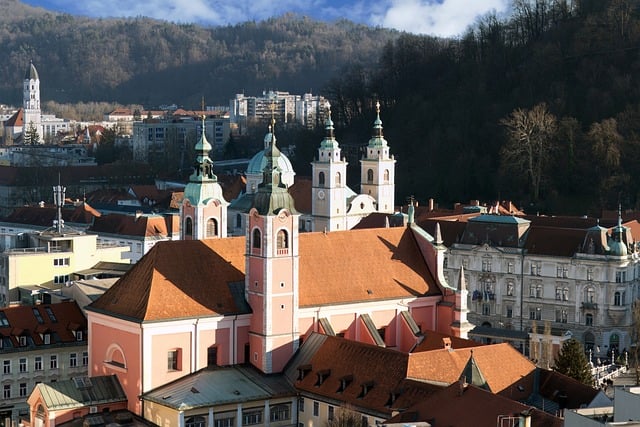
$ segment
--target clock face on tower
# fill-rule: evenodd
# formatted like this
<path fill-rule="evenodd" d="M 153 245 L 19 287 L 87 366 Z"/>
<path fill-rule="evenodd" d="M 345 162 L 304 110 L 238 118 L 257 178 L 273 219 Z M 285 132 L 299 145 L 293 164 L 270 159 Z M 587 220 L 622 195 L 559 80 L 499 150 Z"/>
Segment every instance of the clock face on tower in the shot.
<path fill-rule="evenodd" d="M 323 190 L 319 190 L 317 194 L 318 199 L 323 200 L 325 198 L 325 194 Z"/>

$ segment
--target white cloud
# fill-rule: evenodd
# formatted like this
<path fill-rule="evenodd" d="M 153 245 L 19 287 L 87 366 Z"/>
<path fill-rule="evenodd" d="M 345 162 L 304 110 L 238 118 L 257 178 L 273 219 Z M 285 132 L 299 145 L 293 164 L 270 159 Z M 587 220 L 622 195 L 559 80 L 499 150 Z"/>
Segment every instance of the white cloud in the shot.
<path fill-rule="evenodd" d="M 446 37 L 454 37 L 463 33 L 469 25 L 473 24 L 478 17 L 494 10 L 498 13 L 505 13 L 508 9 L 508 0 L 391 0 L 391 2 L 383 13 L 373 15 L 370 22 L 374 24 L 389 28 L 393 28 L 413 33 L 434 35 Z"/>
<path fill-rule="evenodd" d="M 494 10 L 499 13 L 507 12 L 509 0 L 310 0 L 280 0 L 276 2 L 272 0 L 147 0 L 143 2 L 134 0 L 50 0 L 50 4 L 55 4 L 58 10 L 63 10 L 75 14 L 98 17 L 127 17 L 146 16 L 181 23 L 197 23 L 215 25 L 234 24 L 252 20 L 258 21 L 289 12 L 293 12 L 322 20 L 334 20 L 342 18 L 358 22 L 415 33 L 437 35 L 446 37 L 459 35 L 480 16 Z M 38 3 L 43 0 L 25 0 L 31 3 Z"/>

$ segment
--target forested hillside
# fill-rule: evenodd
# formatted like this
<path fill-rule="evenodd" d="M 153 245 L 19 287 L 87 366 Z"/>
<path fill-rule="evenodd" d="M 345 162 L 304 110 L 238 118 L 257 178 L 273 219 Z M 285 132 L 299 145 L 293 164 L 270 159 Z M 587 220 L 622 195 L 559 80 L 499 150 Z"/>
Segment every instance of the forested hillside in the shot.
<path fill-rule="evenodd" d="M 0 0 L 0 98 L 0 102 L 21 102 L 22 77 L 31 59 L 40 71 L 42 99 L 60 102 L 101 101 L 155 105 L 162 103 L 198 105 L 202 96 L 206 96 L 208 103 L 226 104 L 235 93 L 259 94 L 266 89 L 286 90 L 292 92 L 319 91 L 329 78 L 335 76 L 346 63 L 374 64 L 381 48 L 389 40 L 397 36 L 396 32 L 372 28 L 343 21 L 332 24 L 317 22 L 307 18 L 289 15 L 262 22 L 249 22 L 238 25 L 210 28 L 193 25 L 180 25 L 145 18 L 125 19 L 92 19 L 48 12 L 30 7 L 16 0 Z"/>
<path fill-rule="evenodd" d="M 371 124 L 375 100 L 381 100 L 386 135 L 398 160 L 398 202 L 413 193 L 421 200 L 432 197 L 444 202 L 465 201 L 470 198 L 491 199 L 512 199 L 529 211 L 587 213 L 597 213 L 601 207 L 615 208 L 620 201 L 624 209 L 637 207 L 640 176 L 640 1 L 634 0 L 514 0 L 515 13 L 507 22 L 488 15 L 457 41 L 405 35 L 387 45 L 382 53 L 379 66 L 372 71 L 356 67 L 330 84 L 326 93 L 334 102 L 334 120 L 349 127 L 342 132 L 342 142 L 353 142 L 351 135 L 362 134 Z"/>
<path fill-rule="evenodd" d="M 431 197 L 444 204 L 457 201 L 511 199 L 530 212 L 597 214 L 601 208 L 637 208 L 640 201 L 640 0 L 513 0 L 514 14 L 506 20 L 487 15 L 460 38 L 448 40 L 369 28 L 344 21 L 333 24 L 320 23 L 302 17 L 286 16 L 263 22 L 212 28 L 173 24 L 147 19 L 94 20 L 33 10 L 15 0 L 0 0 L 0 100 L 19 102 L 25 65 L 32 58 L 41 72 L 43 100 L 60 102 L 101 101 L 150 105 L 167 102 L 197 105 L 204 94 L 208 103 L 225 103 L 236 91 L 254 94 L 270 88 L 296 92 L 311 91 L 330 97 L 337 138 L 350 157 L 350 183 L 357 187 L 358 147 L 366 144 L 375 115 L 374 102 L 381 100 L 384 131 L 397 160 L 397 204 L 412 195 L 422 202 Z M 306 176 L 322 135 L 282 129 L 278 141 L 284 145 L 296 144 L 296 173 Z M 240 153 L 238 147 L 230 147 L 229 153 Z"/>

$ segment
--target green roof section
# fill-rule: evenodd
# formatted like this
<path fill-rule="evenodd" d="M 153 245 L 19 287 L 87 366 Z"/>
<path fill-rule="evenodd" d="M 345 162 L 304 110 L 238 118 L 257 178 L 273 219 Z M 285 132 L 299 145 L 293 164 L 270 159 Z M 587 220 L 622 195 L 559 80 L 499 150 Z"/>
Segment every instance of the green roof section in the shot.
<path fill-rule="evenodd" d="M 478 216 L 468 219 L 468 222 L 486 223 L 503 224 L 529 224 L 531 221 L 521 218 L 515 216 L 505 215 L 482 214 Z"/>
<path fill-rule="evenodd" d="M 126 402 L 127 398 L 116 376 L 111 374 L 110 376 L 82 377 L 75 377 L 68 380 L 37 384 L 36 388 L 42 396 L 47 408 L 51 411 L 79 408 L 92 405 L 121 402 Z"/>

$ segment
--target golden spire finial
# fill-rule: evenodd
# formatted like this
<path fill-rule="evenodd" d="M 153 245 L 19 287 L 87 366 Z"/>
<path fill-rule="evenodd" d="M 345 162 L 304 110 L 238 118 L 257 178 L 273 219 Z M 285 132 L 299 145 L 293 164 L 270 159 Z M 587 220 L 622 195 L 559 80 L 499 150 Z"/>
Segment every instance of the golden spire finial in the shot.
<path fill-rule="evenodd" d="M 376 111 L 379 115 L 380 111 L 380 102 L 378 101 L 376 101 Z"/>
<path fill-rule="evenodd" d="M 203 122 L 205 119 L 205 103 L 204 94 L 201 99 L 201 108 Z"/>

